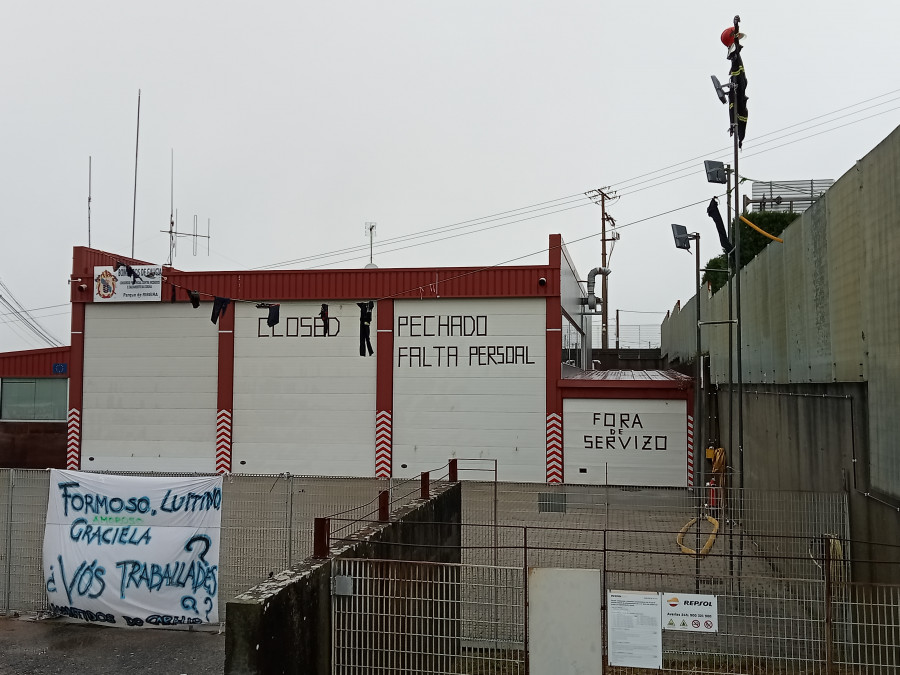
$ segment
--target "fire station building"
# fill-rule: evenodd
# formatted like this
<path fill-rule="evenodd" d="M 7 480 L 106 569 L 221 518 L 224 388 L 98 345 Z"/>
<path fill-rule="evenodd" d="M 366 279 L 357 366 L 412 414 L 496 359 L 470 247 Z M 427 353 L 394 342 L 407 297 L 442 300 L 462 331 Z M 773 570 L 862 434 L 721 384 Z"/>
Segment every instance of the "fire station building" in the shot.
<path fill-rule="evenodd" d="M 58 466 L 89 471 L 288 473 L 296 475 L 406 477 L 444 466 L 450 457 L 497 459 L 500 481 L 686 486 L 692 483 L 692 380 L 671 371 L 590 371 L 593 276 L 586 291 L 559 235 L 550 235 L 547 265 L 443 268 L 270 271 L 186 272 L 84 247 L 75 247 L 71 280 L 72 328 L 70 348 L 0 354 L 0 466 Z M 575 364 L 564 364 L 564 345 Z"/>

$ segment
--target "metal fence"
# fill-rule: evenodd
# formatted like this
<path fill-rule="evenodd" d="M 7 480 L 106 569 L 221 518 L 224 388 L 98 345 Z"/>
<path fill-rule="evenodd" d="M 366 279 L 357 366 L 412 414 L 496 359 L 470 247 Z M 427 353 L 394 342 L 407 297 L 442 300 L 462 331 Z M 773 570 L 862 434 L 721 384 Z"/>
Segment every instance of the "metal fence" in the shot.
<path fill-rule="evenodd" d="M 672 673 L 888 673 L 900 670 L 900 587 L 853 583 L 853 547 L 848 534 L 846 496 L 839 494 L 727 490 L 716 495 L 705 490 L 599 486 L 553 486 L 464 480 L 491 477 L 491 469 L 462 476 L 461 564 L 434 567 L 435 563 L 338 561 L 339 575 L 361 580 L 351 596 L 336 595 L 335 660 L 361 672 L 415 672 L 525 673 L 527 648 L 527 569 L 535 566 L 602 570 L 606 589 L 706 593 L 718 596 L 721 627 L 716 635 L 664 634 L 664 666 Z M 380 493 L 388 489 L 390 510 L 422 490 L 421 481 L 233 475 L 224 478 L 221 553 L 220 617 L 228 599 L 312 554 L 314 518 L 331 515 L 336 519 L 330 537 L 339 539 L 375 518 Z M 41 553 L 49 487 L 49 471 L 0 470 L 0 611 L 39 612 L 47 609 Z M 361 639 L 381 613 L 395 622 L 377 624 L 385 640 L 361 669 Z M 407 654 L 433 653 L 452 657 L 455 670 L 430 670 Z M 404 624 L 400 615 L 435 619 L 426 633 L 424 620 Z M 701 550 L 711 541 L 707 556 L 699 558 L 684 550 Z M 609 668 L 608 672 L 636 674 L 639 670 Z M 701 529 L 690 522 L 700 515 Z"/>
<path fill-rule="evenodd" d="M 601 571 L 603 597 L 607 591 L 714 595 L 717 600 L 718 631 L 713 633 L 662 631 L 663 670 L 669 673 L 707 673 L 860 675 L 900 672 L 900 587 L 850 583 L 848 560 L 834 556 L 848 544 L 826 536 L 810 547 L 824 556 L 816 562 L 805 555 L 790 568 L 804 571 L 803 558 L 811 563 L 804 578 L 783 578 L 764 547 L 747 546 L 739 569 L 730 572 L 729 539 L 740 539 L 739 532 L 722 536 L 702 559 L 683 553 L 675 543 L 679 531 L 639 530 L 617 531 L 498 525 L 497 546 L 492 542 L 495 526 L 463 524 L 464 558 L 519 560 L 517 565 L 447 564 L 400 560 L 338 560 L 333 568 L 333 660 L 335 673 L 527 673 L 528 646 L 527 570 L 537 567 L 582 567 Z M 636 675 L 652 671 L 605 664 L 605 673 Z M 596 627 L 597 634 L 607 636 L 605 613 L 603 624 Z M 790 536 L 781 542 L 800 547 Z"/>
<path fill-rule="evenodd" d="M 346 509 L 348 504 L 368 503 L 390 481 L 362 478 L 332 478 L 302 477 L 283 475 L 231 475 L 224 477 L 220 562 L 219 615 L 224 618 L 226 601 L 272 575 L 313 554 L 313 522 L 316 517 Z M 42 569 L 42 549 L 49 490 L 49 470 L 0 469 L 0 613 L 19 612 L 45 612 L 48 608 Z"/>

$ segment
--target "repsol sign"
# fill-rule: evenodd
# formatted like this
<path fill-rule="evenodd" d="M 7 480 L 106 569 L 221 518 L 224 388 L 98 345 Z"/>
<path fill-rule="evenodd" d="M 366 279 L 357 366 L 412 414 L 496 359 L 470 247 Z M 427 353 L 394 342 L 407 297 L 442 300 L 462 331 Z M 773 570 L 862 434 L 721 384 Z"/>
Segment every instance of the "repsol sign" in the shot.
<path fill-rule="evenodd" d="M 686 606 L 711 607 L 712 607 L 712 602 L 708 601 L 690 600 L 685 600 L 682 605 Z"/>

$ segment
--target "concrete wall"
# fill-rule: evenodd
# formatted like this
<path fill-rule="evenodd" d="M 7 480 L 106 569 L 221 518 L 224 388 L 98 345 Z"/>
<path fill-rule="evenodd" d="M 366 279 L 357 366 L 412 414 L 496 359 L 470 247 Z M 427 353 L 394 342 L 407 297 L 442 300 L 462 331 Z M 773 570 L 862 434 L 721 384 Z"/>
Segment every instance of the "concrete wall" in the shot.
<path fill-rule="evenodd" d="M 227 604 L 225 674 L 230 675 L 285 673 L 301 675 L 331 675 L 331 561 L 335 558 L 397 559 L 457 563 L 461 562 L 461 484 L 433 488 L 429 501 L 416 501 L 392 515 L 391 523 L 374 523 L 350 538 L 355 540 L 332 552 L 327 559 L 309 559 L 242 594 Z M 446 523 L 422 527 L 423 523 Z"/>
<path fill-rule="evenodd" d="M 900 268 L 895 264 L 900 257 L 900 135 L 899 127 L 835 183 L 822 197 L 783 233 L 784 244 L 772 243 L 741 272 L 742 338 L 742 373 L 745 386 L 776 385 L 782 390 L 800 394 L 814 393 L 826 384 L 852 397 L 854 409 L 867 426 L 852 438 L 856 453 L 857 484 L 844 480 L 847 487 L 872 496 L 854 500 L 854 539 L 871 535 L 886 543 L 895 543 L 900 512 L 878 500 L 896 504 L 900 498 L 900 419 L 895 410 L 900 391 Z M 811 398 L 797 398 L 795 415 L 786 413 L 779 404 L 744 406 L 744 456 L 748 482 L 765 476 L 799 481 L 810 489 L 825 490 L 842 481 L 840 469 L 849 469 L 843 457 L 847 447 L 846 426 Z M 690 361 L 694 350 L 695 297 L 666 320 L 662 327 L 662 351 L 672 361 Z M 710 381 L 714 384 L 728 383 L 728 328 L 708 325 L 703 332 L 704 350 L 710 354 Z M 700 294 L 702 320 L 728 319 L 728 294 L 724 288 L 711 298 Z M 786 469 L 795 457 L 801 466 L 817 468 L 811 472 Z M 823 464 L 824 455 L 835 458 Z"/>

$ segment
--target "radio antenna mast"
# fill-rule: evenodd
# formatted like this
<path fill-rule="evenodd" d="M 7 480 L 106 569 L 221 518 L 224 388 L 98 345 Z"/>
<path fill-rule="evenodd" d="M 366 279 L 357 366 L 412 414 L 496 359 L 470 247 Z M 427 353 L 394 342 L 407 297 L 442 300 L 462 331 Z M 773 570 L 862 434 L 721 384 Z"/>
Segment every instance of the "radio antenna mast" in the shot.
<path fill-rule="evenodd" d="M 88 235 L 88 247 L 91 248 L 91 170 L 92 158 L 93 157 L 89 156 L 89 187 L 87 203 L 87 213 Z"/>
<path fill-rule="evenodd" d="M 135 250 L 135 233 L 136 211 L 137 172 L 138 166 L 139 133 L 140 123 L 140 106 L 141 92 L 139 88 L 138 94 L 137 117 L 136 145 L 135 154 L 134 188 L 133 207 L 133 217 L 132 238 L 131 257 L 134 258 Z"/>
<path fill-rule="evenodd" d="M 175 230 L 174 207 L 174 149 L 170 149 L 170 220 L 168 234 L 169 232 L 169 251 L 168 266 L 173 266 L 175 247 Z"/>
<path fill-rule="evenodd" d="M 373 245 L 377 222 L 365 222 L 365 229 L 366 235 L 370 240 L 370 260 L 366 268 L 373 268 L 377 267 L 373 261 Z"/>

